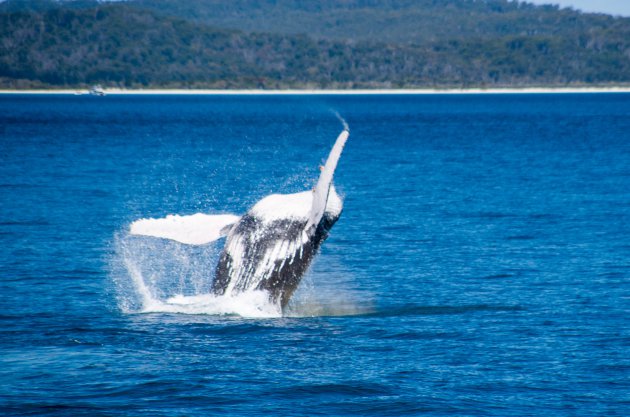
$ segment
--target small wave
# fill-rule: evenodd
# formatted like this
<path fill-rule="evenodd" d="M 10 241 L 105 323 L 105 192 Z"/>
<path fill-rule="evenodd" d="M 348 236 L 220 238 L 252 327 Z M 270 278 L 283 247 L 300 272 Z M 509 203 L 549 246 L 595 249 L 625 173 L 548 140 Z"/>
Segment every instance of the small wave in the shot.
<path fill-rule="evenodd" d="M 506 273 L 497 273 L 499 274 L 494 274 L 485 276 L 484 278 L 487 279 L 497 279 L 510 278 L 514 277 L 514 274 Z"/>
<path fill-rule="evenodd" d="M 535 240 L 537 237 L 533 235 L 515 235 L 511 236 L 507 236 L 505 239 L 509 241 L 528 240 Z"/>
<path fill-rule="evenodd" d="M 51 224 L 47 221 L 42 219 L 35 219 L 37 220 L 17 221 L 4 221 L 0 222 L 0 226 L 47 226 Z"/>
<path fill-rule="evenodd" d="M 374 396 L 393 395 L 397 392 L 390 386 L 373 382 L 361 381 L 348 381 L 340 383 L 308 384 L 298 385 L 288 388 L 274 390 L 264 393 L 267 395 L 312 395 L 333 394 L 337 396 Z"/>

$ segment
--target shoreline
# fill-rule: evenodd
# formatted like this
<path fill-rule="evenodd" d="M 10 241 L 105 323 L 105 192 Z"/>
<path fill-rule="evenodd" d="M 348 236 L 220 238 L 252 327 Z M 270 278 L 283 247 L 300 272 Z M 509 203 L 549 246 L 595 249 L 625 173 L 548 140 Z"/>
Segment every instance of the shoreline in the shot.
<path fill-rule="evenodd" d="M 458 94 L 565 94 L 588 93 L 630 93 L 630 86 L 624 87 L 564 87 L 496 88 L 442 89 L 358 89 L 354 90 L 334 89 L 297 89 L 275 90 L 240 89 L 126 89 L 103 89 L 107 95 L 421 95 Z M 89 95 L 89 89 L 44 89 L 18 90 L 0 89 L 0 94 L 47 94 L 70 95 Z"/>

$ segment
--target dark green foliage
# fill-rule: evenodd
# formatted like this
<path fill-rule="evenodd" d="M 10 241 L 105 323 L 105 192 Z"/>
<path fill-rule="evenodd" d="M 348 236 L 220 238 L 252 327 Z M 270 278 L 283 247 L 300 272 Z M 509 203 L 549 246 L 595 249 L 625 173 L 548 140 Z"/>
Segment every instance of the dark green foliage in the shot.
<path fill-rule="evenodd" d="M 139 9 L 138 2 L 98 4 L 89 1 L 58 3 L 44 0 L 0 2 L 0 52 L 0 85 L 13 88 L 30 88 L 46 86 L 73 87 L 101 84 L 107 87 L 252 88 L 365 88 L 509 86 L 630 83 L 630 19 L 617 19 L 602 15 L 585 15 L 552 7 L 542 8 L 499 0 L 407 0 L 348 0 L 342 3 L 347 11 L 358 10 L 376 15 L 379 9 L 387 11 L 378 19 L 392 18 L 392 28 L 405 19 L 409 7 L 420 4 L 431 5 L 432 10 L 447 10 L 461 22 L 462 30 L 444 27 L 441 34 L 430 39 L 419 36 L 408 42 L 395 42 L 396 33 L 381 36 L 391 41 L 383 42 L 376 36 L 322 36 L 313 37 L 299 34 L 252 32 L 208 26 L 201 15 L 194 21 L 164 15 L 177 12 L 164 7 L 163 13 Z M 153 5 L 166 4 L 184 9 L 212 5 L 214 11 L 222 4 L 224 14 L 232 13 L 238 5 L 250 7 L 253 16 L 271 3 L 311 16 L 326 15 L 337 2 L 308 2 L 304 0 L 239 0 L 234 2 L 151 0 Z M 521 13 L 524 17 L 520 30 L 512 20 L 495 20 L 496 15 L 515 16 Z M 534 20 L 536 12 L 541 23 L 538 30 L 533 23 L 525 24 L 526 19 Z M 374 23 L 374 30 L 387 31 Z M 493 32 L 488 25 L 499 27 Z M 461 10 L 468 10 L 470 19 Z"/>
<path fill-rule="evenodd" d="M 129 4 L 138 5 L 156 12 L 205 23 L 217 27 L 237 29 L 249 32 L 265 32 L 295 34 L 302 33 L 311 37 L 341 40 L 363 40 L 392 43 L 423 43 L 453 38 L 513 36 L 520 35 L 571 35 L 595 29 L 606 29 L 622 21 L 627 27 L 630 19 L 620 19 L 601 14 L 585 14 L 569 9 L 560 9 L 556 6 L 537 6 L 527 3 L 508 0 L 246 0 L 130 0 Z"/>

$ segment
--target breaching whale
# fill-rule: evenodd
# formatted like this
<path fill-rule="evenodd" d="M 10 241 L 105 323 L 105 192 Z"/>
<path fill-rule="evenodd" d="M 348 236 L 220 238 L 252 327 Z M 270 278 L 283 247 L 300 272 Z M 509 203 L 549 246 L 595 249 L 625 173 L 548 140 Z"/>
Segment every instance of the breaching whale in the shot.
<path fill-rule="evenodd" d="M 335 170 L 344 146 L 349 136 L 349 129 L 345 126 L 339 135 L 321 171 L 318 181 L 312 190 L 291 194 L 272 194 L 259 201 L 241 217 L 231 214 L 211 215 L 199 213 L 187 216 L 172 215 L 159 219 L 140 219 L 130 224 L 130 234 L 148 236 L 173 240 L 185 244 L 200 245 L 226 238 L 214 275 L 212 290 L 215 295 L 233 295 L 250 290 L 261 290 L 267 292 L 272 303 L 285 307 L 329 232 L 341 215 L 343 203 L 332 182 Z"/>

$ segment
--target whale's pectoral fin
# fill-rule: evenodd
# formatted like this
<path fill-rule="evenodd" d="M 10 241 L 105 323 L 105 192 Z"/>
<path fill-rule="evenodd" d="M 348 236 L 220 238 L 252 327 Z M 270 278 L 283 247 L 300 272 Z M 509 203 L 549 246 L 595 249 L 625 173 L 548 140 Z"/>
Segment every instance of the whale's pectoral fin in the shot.
<path fill-rule="evenodd" d="M 218 215 L 210 215 L 198 213 L 188 216 L 170 215 L 164 218 L 156 219 L 150 218 L 137 220 L 130 225 L 130 234 L 155 237 L 173 240 L 181 243 L 193 245 L 203 245 L 219 239 L 227 235 L 233 225 L 241 218 L 232 214 Z"/>
<path fill-rule="evenodd" d="M 321 220 L 325 211 L 329 193 L 336 167 L 344 146 L 349 136 L 349 131 L 345 128 L 338 137 L 329 155 L 325 165 L 321 170 L 321 174 L 313 191 L 313 202 L 306 229 L 309 234 L 312 234 Z"/>

